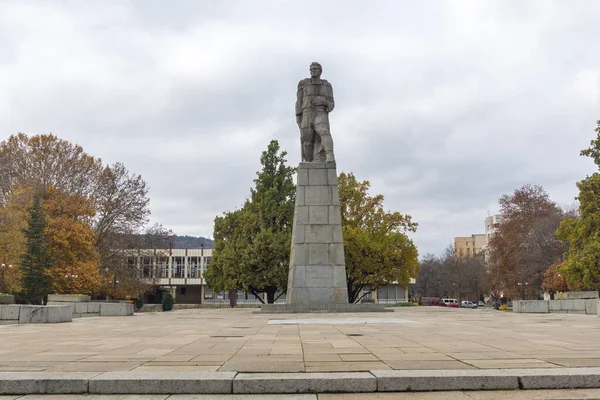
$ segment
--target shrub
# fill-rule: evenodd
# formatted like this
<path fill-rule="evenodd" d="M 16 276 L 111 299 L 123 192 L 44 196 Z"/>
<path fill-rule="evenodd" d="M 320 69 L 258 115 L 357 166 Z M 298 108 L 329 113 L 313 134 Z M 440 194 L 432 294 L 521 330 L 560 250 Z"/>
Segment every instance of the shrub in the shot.
<path fill-rule="evenodd" d="M 136 298 L 135 301 L 135 305 L 136 309 L 140 309 L 144 306 L 144 302 L 142 298 Z"/>
<path fill-rule="evenodd" d="M 171 311 L 173 307 L 173 298 L 171 294 L 172 293 L 167 292 L 163 294 L 162 301 L 162 310 L 165 311 Z"/>

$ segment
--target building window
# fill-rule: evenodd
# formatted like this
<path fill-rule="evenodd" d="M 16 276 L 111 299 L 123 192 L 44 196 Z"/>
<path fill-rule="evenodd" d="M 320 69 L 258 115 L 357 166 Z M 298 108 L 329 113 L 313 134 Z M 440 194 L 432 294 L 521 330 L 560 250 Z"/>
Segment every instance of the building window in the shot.
<path fill-rule="evenodd" d="M 185 262 L 184 257 L 173 257 L 173 278 L 183 278 L 184 276 L 184 272 Z"/>
<path fill-rule="evenodd" d="M 188 267 L 189 269 L 188 273 L 190 278 L 198 278 L 199 276 L 199 259 L 198 257 L 192 256 L 193 257 L 189 257 L 189 263 Z"/>
<path fill-rule="evenodd" d="M 168 257 L 159 257 L 158 260 L 158 276 L 161 278 L 167 278 L 168 276 Z"/>
<path fill-rule="evenodd" d="M 142 257 L 142 271 L 143 277 L 148 278 L 150 278 L 154 276 L 153 269 L 152 257 Z"/>

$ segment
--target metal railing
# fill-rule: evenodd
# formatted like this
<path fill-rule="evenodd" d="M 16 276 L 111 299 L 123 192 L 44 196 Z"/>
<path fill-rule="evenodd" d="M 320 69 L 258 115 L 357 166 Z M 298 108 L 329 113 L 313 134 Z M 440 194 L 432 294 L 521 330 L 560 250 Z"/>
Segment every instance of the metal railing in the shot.
<path fill-rule="evenodd" d="M 404 299 L 377 299 L 376 303 L 377 302 L 379 304 L 389 304 L 402 303 L 407 302 L 407 300 L 403 298 Z"/>
<path fill-rule="evenodd" d="M 229 304 L 229 300 L 227 299 L 204 299 L 203 303 L 206 304 Z M 260 300 L 255 299 L 238 299 L 235 304 L 259 304 L 257 305 L 264 304 L 259 301 Z M 275 304 L 283 304 L 285 303 L 285 299 L 279 299 L 275 301 Z"/>

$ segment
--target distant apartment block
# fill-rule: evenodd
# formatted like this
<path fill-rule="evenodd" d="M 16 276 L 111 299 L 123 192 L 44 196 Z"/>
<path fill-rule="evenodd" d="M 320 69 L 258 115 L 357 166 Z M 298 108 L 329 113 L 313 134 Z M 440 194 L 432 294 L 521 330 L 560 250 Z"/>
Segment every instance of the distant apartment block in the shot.
<path fill-rule="evenodd" d="M 488 216 L 485 220 L 485 226 L 486 246 L 489 241 L 494 235 L 497 231 L 501 220 L 501 216 L 499 215 L 494 215 L 492 216 Z"/>
<path fill-rule="evenodd" d="M 486 244 L 486 234 L 472 234 L 471 236 L 463 237 L 454 237 L 454 248 L 457 255 L 465 257 L 469 257 L 474 255 L 481 254 Z"/>
<path fill-rule="evenodd" d="M 484 253 L 488 245 L 490 240 L 497 232 L 501 219 L 501 215 L 494 215 L 486 217 L 485 221 L 485 234 L 472 234 L 471 236 L 463 237 L 454 237 L 454 248 L 457 255 L 469 257 L 475 255 Z"/>

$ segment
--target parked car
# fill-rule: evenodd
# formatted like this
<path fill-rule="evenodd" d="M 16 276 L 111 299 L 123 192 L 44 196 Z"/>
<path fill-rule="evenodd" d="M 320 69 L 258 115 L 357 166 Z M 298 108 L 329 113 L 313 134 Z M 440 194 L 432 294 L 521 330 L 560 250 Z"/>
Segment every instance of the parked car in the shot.
<path fill-rule="evenodd" d="M 419 301 L 419 305 L 426 306 L 442 306 L 444 305 L 439 297 L 421 297 Z"/>
<path fill-rule="evenodd" d="M 476 304 L 472 302 L 467 300 L 463 300 L 461 303 L 461 308 L 473 308 L 471 309 L 477 308 L 477 304 Z"/>
<path fill-rule="evenodd" d="M 442 298 L 442 304 L 447 307 L 452 307 L 459 308 L 460 306 L 460 305 L 457 299 Z"/>
<path fill-rule="evenodd" d="M 478 306 L 482 307 L 486 305 L 485 304 L 483 301 L 479 301 L 478 304 Z"/>

